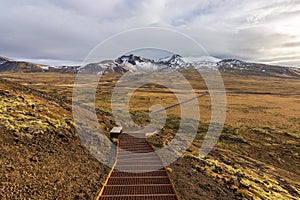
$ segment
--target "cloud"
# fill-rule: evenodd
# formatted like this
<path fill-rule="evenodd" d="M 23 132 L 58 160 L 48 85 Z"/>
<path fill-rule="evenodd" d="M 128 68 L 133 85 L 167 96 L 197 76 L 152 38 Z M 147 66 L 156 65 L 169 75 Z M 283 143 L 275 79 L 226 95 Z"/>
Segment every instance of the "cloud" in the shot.
<path fill-rule="evenodd" d="M 283 63 L 300 66 L 298 51 L 300 47 L 300 28 L 298 24 L 300 13 L 300 2 L 291 0 L 255 0 L 251 1 L 241 0 L 217 0 L 213 1 L 203 0 L 188 0 L 184 1 L 166 0 L 141 1 L 127 0 L 112 0 L 108 1 L 90 0 L 83 1 L 79 0 L 48 0 L 42 1 L 34 0 L 20 1 L 14 0 L 8 1 L 0 0 L 2 8 L 0 15 L 0 54 L 5 56 L 55 63 L 59 61 L 70 61 L 80 63 L 93 47 L 111 35 L 133 28 L 152 26 L 165 27 L 180 31 L 190 36 L 205 47 L 211 55 L 223 58 L 233 57 L 247 60 Z"/>
<path fill-rule="evenodd" d="M 300 47 L 300 41 L 295 41 L 297 42 L 288 42 L 283 44 L 283 47 L 291 48 L 294 47 Z"/>

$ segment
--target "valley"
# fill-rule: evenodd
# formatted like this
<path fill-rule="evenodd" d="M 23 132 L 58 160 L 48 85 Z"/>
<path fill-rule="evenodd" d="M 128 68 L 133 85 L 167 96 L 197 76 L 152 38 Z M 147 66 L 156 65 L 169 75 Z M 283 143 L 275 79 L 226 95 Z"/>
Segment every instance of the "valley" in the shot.
<path fill-rule="evenodd" d="M 282 76 L 276 72 L 273 76 L 261 74 L 244 74 L 239 71 L 229 72 L 221 70 L 227 95 L 227 112 L 226 121 L 219 142 L 206 158 L 200 158 L 198 154 L 209 124 L 211 111 L 209 95 L 198 99 L 201 113 L 199 127 L 193 143 L 182 157 L 168 167 L 168 172 L 180 199 L 195 199 L 202 197 L 208 199 L 224 199 L 224 195 L 230 199 L 300 199 L 300 173 L 299 169 L 300 161 L 300 117 L 300 82 L 298 77 L 294 75 L 288 77 Z M 40 198 L 46 194 L 48 198 L 87 199 L 93 199 L 98 193 L 108 174 L 109 169 L 100 163 L 87 152 L 77 136 L 71 112 L 72 92 L 76 74 L 68 73 L 38 72 L 40 73 L 0 73 L 1 112 L 0 116 L 1 136 L 1 165 L 0 172 L 1 176 L 0 187 L 2 198 Z M 160 104 L 165 107 L 178 103 L 173 93 L 154 84 L 149 93 L 149 86 L 141 87 L 132 94 L 130 102 L 130 114 L 137 124 L 145 125 L 149 124 L 149 118 L 139 116 L 146 116 L 151 105 Z M 104 112 L 98 113 L 98 119 L 101 126 L 108 132 L 115 124 L 111 114 L 110 101 L 113 89 L 121 75 L 120 73 L 109 73 L 101 77 L 96 95 L 96 107 Z M 156 149 L 163 147 L 173 138 L 178 126 L 180 114 L 180 107 L 175 107 L 167 111 L 167 122 L 162 130 L 148 138 L 149 143 Z M 186 69 L 181 72 L 187 77 L 195 92 L 200 94 L 207 91 L 206 83 L 196 74 Z"/>

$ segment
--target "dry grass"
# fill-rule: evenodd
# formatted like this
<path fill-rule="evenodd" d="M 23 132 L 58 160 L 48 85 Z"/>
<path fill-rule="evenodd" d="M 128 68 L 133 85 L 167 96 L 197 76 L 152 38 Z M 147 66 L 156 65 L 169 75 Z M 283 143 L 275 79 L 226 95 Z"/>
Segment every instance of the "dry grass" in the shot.
<path fill-rule="evenodd" d="M 246 198 L 262 198 L 269 199 L 273 197 L 285 199 L 296 199 L 300 197 L 299 191 L 300 183 L 299 176 L 300 152 L 300 83 L 299 79 L 252 76 L 246 76 L 231 74 L 222 74 L 227 95 L 227 115 L 222 137 L 217 146 L 218 152 L 213 152 L 211 156 L 206 160 L 199 159 L 199 163 L 194 163 L 196 170 L 198 168 L 221 183 L 236 189 Z M 141 87 L 130 95 L 130 110 L 132 117 L 138 119 L 136 123 L 145 124 L 149 123 L 149 118 L 145 117 L 152 105 L 159 104 L 165 107 L 178 103 L 176 94 L 185 95 L 181 89 L 173 91 L 155 84 L 150 84 Z M 66 100 L 72 100 L 72 92 L 75 75 L 66 74 L 36 73 L 34 74 L 1 74 L 0 76 L 7 79 L 53 95 L 58 95 Z M 102 77 L 96 95 L 96 107 L 111 113 L 111 98 L 113 89 L 121 75 L 111 75 Z M 198 99 L 202 125 L 198 129 L 199 134 L 189 150 L 188 156 L 196 155 L 210 120 L 211 106 L 210 95 Z M 163 144 L 166 137 L 171 138 L 172 132 L 178 125 L 178 118 L 181 113 L 179 106 L 166 111 L 169 117 L 165 135 L 161 135 L 161 140 L 156 141 Z M 208 90 L 205 84 L 197 73 L 184 72 L 185 77 L 187 77 L 193 87 L 196 94 L 200 94 Z M 84 94 L 78 98 L 85 99 Z M 86 76 L 87 80 L 91 77 Z M 193 112 L 192 108 L 189 112 Z"/>
<path fill-rule="evenodd" d="M 299 133 L 300 127 L 300 81 L 296 79 L 248 76 L 248 77 L 229 74 L 222 74 L 227 94 L 227 111 L 226 124 L 234 126 L 238 126 L 269 127 L 287 131 L 295 134 Z M 32 74 L 1 74 L 1 76 L 11 80 L 51 94 L 59 95 L 69 100 L 72 98 L 72 92 L 75 75 L 70 74 L 34 73 Z M 167 88 L 163 88 L 154 85 L 141 87 L 131 95 L 130 104 L 130 112 L 147 113 L 152 105 L 156 104 L 160 104 L 165 107 L 178 103 L 178 100 L 175 94 Z M 112 90 L 117 82 L 115 76 L 104 76 L 100 81 L 96 97 L 96 107 L 103 110 L 111 112 L 111 100 Z M 185 75 L 189 80 L 196 94 L 200 94 L 207 90 L 205 83 L 196 73 L 186 73 Z M 210 118 L 210 97 L 208 96 L 199 99 L 199 106 L 201 113 L 201 121 L 205 122 L 209 122 Z M 179 107 L 171 108 L 167 113 L 171 115 L 181 116 Z M 271 94 L 238 94 L 241 92 L 273 93 Z"/>

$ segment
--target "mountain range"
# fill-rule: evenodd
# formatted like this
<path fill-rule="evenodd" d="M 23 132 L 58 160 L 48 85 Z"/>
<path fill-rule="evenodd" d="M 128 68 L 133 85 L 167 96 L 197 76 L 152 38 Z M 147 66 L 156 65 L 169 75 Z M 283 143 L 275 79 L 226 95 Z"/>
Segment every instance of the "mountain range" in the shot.
<path fill-rule="evenodd" d="M 131 54 L 129 55 L 124 55 L 114 60 L 105 60 L 95 63 L 90 63 L 84 66 L 51 66 L 21 61 L 17 61 L 4 57 L 0 57 L 0 72 L 21 73 L 46 72 L 71 73 L 103 74 L 112 73 L 138 72 L 141 71 L 162 71 L 167 72 L 175 70 L 185 70 L 191 68 L 195 68 L 199 70 L 218 70 L 222 72 L 236 73 L 248 75 L 257 75 L 293 77 L 300 77 L 300 69 L 297 68 L 269 65 L 259 63 L 247 62 L 235 59 L 227 59 L 221 60 L 217 58 L 209 56 L 193 57 L 183 57 L 176 54 L 156 60 L 141 57 L 136 55 Z"/>

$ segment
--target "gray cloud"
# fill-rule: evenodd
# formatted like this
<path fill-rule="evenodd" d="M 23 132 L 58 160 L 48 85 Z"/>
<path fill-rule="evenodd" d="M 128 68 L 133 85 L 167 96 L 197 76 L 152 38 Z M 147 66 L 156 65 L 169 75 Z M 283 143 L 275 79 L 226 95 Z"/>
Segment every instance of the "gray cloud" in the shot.
<path fill-rule="evenodd" d="M 300 45 L 300 41 L 296 41 L 298 42 L 288 42 L 283 44 L 283 47 L 289 47 L 287 48 L 295 47 L 299 47 Z"/>
<path fill-rule="evenodd" d="M 35 0 L 20 1 L 14 0 L 8 1 L 0 0 L 2 9 L 0 15 L 0 55 L 46 63 L 80 63 L 94 46 L 108 37 L 121 31 L 140 27 L 153 26 L 169 28 L 182 32 L 195 39 L 206 48 L 211 55 L 223 58 L 230 57 L 256 61 L 275 62 L 300 66 L 298 53 L 300 49 L 300 28 L 297 23 L 300 16 L 300 2 L 291 0 L 256 0 L 252 1 L 240 0 L 217 0 L 213 1 L 203 0 L 189 0 L 185 1 L 165 0 L 140 1 L 128 0 L 112 0 L 108 1 L 90 0 L 83 1 L 79 0 L 47 0 L 43 1 Z"/>

